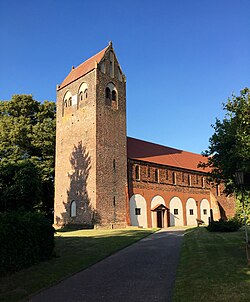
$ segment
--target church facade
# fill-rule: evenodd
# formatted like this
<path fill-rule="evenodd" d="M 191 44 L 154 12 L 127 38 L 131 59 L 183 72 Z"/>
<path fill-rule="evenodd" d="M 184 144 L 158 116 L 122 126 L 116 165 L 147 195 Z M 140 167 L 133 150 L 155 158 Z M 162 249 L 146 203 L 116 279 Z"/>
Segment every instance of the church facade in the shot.
<path fill-rule="evenodd" d="M 197 167 L 199 162 L 205 159 L 200 155 L 127 137 L 126 130 L 126 80 L 111 43 L 107 47 L 71 71 L 61 84 L 57 86 L 57 110 L 55 192 L 54 225 L 63 226 L 69 224 L 78 224 L 84 226 L 96 225 L 103 227 L 119 228 L 128 226 L 151 227 L 161 227 L 191 225 L 196 225 L 198 219 L 203 220 L 207 224 L 212 214 L 214 219 L 233 216 L 234 212 L 234 199 L 224 196 L 221 188 L 208 182 L 207 171 Z"/>

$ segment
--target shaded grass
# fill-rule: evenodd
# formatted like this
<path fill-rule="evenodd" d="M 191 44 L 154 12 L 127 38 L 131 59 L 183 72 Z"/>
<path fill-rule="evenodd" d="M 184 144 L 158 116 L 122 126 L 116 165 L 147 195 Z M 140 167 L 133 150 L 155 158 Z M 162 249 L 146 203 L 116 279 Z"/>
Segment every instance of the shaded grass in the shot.
<path fill-rule="evenodd" d="M 210 233 L 205 228 L 201 227 L 186 231 L 182 248 L 180 261 L 178 266 L 173 301 L 183 302 L 188 301 L 192 302 L 201 301 L 250 301 L 250 270 L 247 266 L 246 261 L 244 235 L 243 230 L 232 233 Z"/>
<path fill-rule="evenodd" d="M 43 262 L 9 276 L 0 279 L 0 301 L 7 301 L 9 302 L 21 300 L 42 289 L 48 287 L 73 274 L 101 260 L 119 250 L 156 231 L 156 229 L 123 229 L 121 230 L 83 230 L 64 232 L 58 232 L 55 237 L 55 257 L 49 261 Z"/>

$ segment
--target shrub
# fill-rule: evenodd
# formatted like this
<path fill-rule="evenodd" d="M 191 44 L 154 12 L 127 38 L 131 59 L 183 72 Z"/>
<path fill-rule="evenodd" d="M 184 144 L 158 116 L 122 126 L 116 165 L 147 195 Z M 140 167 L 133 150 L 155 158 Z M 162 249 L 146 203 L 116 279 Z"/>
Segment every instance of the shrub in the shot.
<path fill-rule="evenodd" d="M 240 221 L 235 218 L 233 218 L 228 220 L 224 220 L 220 219 L 219 221 L 212 221 L 210 222 L 208 227 L 206 228 L 211 232 L 234 232 L 239 230 L 239 229 L 242 225 Z"/>
<path fill-rule="evenodd" d="M 54 229 L 52 226 L 50 221 L 41 214 L 20 212 L 12 212 L 8 213 L 4 213 L 0 214 L 0 242 L 1 246 L 0 251 L 0 274 L 3 275 L 28 267 L 34 264 L 47 259 L 51 257 L 54 246 Z"/>

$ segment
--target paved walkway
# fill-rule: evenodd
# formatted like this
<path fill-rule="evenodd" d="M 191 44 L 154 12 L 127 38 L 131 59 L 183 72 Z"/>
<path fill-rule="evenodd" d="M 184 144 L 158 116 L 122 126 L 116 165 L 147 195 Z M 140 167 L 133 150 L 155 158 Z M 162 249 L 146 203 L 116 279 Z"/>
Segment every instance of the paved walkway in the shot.
<path fill-rule="evenodd" d="M 132 245 L 120 251 L 83 271 L 40 293 L 32 298 L 28 301 L 57 302 L 67 301 L 82 302 L 145 302 L 162 301 L 167 302 L 171 300 L 179 254 L 184 231 L 175 229 L 168 228 L 151 235 Z"/>

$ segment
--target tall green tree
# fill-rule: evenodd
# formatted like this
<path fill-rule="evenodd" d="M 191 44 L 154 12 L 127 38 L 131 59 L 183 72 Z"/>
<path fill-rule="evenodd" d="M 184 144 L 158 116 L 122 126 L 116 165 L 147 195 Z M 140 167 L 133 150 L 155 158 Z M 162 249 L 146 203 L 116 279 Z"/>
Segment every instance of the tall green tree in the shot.
<path fill-rule="evenodd" d="M 41 103 L 33 99 L 32 95 L 14 95 L 10 101 L 0 101 L 0 200 L 1 208 L 8 209 L 8 205 L 12 208 L 14 203 L 18 208 L 21 202 L 15 203 L 13 193 L 25 196 L 26 206 L 28 199 L 31 206 L 47 213 L 52 212 L 53 206 L 54 189 L 55 133 L 55 118 L 56 112 L 55 103 L 46 101 Z M 10 197 L 12 195 L 13 204 L 11 206 Z M 6 186 L 8 178 L 12 181 Z M 28 182 L 32 188 L 28 189 Z M 34 193 L 39 191 L 39 195 Z M 24 197 L 19 199 L 24 201 Z M 22 187 L 24 191 L 20 191 Z"/>
<path fill-rule="evenodd" d="M 228 99 L 227 103 L 222 106 L 226 113 L 224 118 L 221 122 L 218 118 L 213 126 L 214 130 L 214 133 L 209 141 L 209 148 L 202 154 L 208 158 L 208 162 L 202 165 L 211 168 L 210 176 L 218 182 L 224 181 L 227 193 L 239 192 L 242 189 L 236 184 L 235 177 L 235 172 L 239 170 L 244 172 L 245 180 L 244 186 L 247 192 L 250 190 L 250 181 L 249 177 L 250 173 L 250 90 L 246 88 L 241 91 L 239 96 L 234 95 Z"/>

